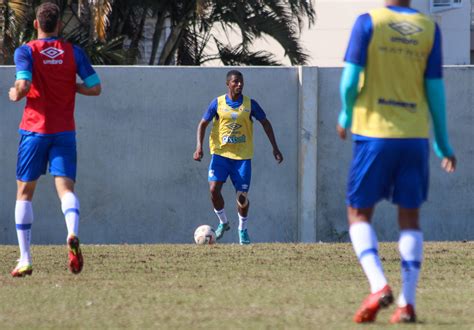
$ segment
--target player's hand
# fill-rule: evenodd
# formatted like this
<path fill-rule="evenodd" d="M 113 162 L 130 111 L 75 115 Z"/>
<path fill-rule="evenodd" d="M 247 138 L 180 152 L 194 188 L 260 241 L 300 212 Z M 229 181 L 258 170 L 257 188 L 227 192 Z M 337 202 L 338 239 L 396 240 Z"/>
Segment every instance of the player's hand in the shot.
<path fill-rule="evenodd" d="M 203 153 L 202 149 L 196 149 L 196 150 L 193 155 L 193 159 L 196 161 L 201 161 L 203 157 Z"/>
<path fill-rule="evenodd" d="M 347 133 L 345 128 L 344 128 L 338 124 L 337 124 L 336 128 L 338 136 L 341 138 L 339 139 L 345 140 L 346 138 Z"/>
<path fill-rule="evenodd" d="M 443 158 L 441 163 L 441 167 L 448 173 L 453 173 L 455 170 L 457 161 L 454 155 L 452 156 Z"/>
<path fill-rule="evenodd" d="M 274 149 L 273 152 L 274 157 L 277 161 L 279 165 L 283 160 L 283 158 L 282 154 L 279 149 Z"/>
<path fill-rule="evenodd" d="M 16 87 L 11 87 L 9 91 L 9 99 L 14 102 L 18 101 L 18 93 Z"/>

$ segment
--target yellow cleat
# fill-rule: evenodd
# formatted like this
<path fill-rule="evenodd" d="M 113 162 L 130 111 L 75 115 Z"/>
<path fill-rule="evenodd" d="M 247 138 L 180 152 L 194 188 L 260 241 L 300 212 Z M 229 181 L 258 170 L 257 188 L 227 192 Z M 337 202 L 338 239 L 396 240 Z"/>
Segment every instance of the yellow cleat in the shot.
<path fill-rule="evenodd" d="M 11 271 L 11 275 L 14 277 L 23 277 L 27 275 L 31 275 L 33 271 L 33 268 L 31 264 L 22 264 L 24 265 L 19 264 Z"/>

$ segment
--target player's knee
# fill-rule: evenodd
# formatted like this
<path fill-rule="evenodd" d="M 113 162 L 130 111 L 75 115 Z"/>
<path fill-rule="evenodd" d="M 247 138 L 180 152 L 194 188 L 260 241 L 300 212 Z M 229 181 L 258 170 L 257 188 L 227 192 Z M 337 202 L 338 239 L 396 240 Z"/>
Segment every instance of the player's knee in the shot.
<path fill-rule="evenodd" d="M 245 208 L 248 204 L 249 203 L 247 195 L 249 194 L 246 192 L 239 191 L 237 194 L 237 203 L 240 208 Z"/>
<path fill-rule="evenodd" d="M 220 194 L 220 190 L 219 187 L 215 186 L 211 186 L 210 189 L 211 198 L 214 199 L 219 198 Z"/>

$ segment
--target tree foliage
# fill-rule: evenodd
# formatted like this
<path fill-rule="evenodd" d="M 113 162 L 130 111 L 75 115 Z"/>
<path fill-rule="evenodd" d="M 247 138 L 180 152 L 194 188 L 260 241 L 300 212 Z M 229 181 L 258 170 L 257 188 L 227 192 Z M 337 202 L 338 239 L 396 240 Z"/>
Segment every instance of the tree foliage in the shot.
<path fill-rule="evenodd" d="M 223 0 L 56 0 L 62 10 L 63 36 L 85 48 L 94 64 L 135 64 L 139 62 L 150 64 L 169 65 L 201 65 L 209 61 L 218 60 L 225 65 L 280 65 L 274 55 L 264 50 L 254 49 L 257 39 L 270 38 L 280 44 L 291 64 L 305 64 L 309 58 L 298 39 L 304 24 L 312 25 L 316 17 L 311 0 L 256 0 L 252 1 L 238 0 L 231 1 Z M 34 18 L 33 8 L 40 4 L 40 0 L 21 1 L 17 0 L 3 0 L 6 6 L 4 13 L 6 20 L 0 23 L 0 31 L 4 31 L 3 40 L 4 63 L 11 63 L 14 49 L 23 43 L 35 38 L 32 22 Z M 146 35 L 145 31 L 151 31 L 150 37 Z"/>

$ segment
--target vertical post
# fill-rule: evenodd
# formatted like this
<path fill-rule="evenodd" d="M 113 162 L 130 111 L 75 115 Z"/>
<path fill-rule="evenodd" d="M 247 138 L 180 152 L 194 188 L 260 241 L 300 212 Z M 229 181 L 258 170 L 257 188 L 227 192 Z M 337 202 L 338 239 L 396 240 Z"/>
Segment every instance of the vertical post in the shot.
<path fill-rule="evenodd" d="M 318 107 L 318 67 L 305 67 L 299 66 L 299 93 L 298 126 L 298 209 L 299 241 L 306 243 L 316 242 L 317 236 L 317 215 L 316 211 L 317 199 L 317 129 Z"/>

